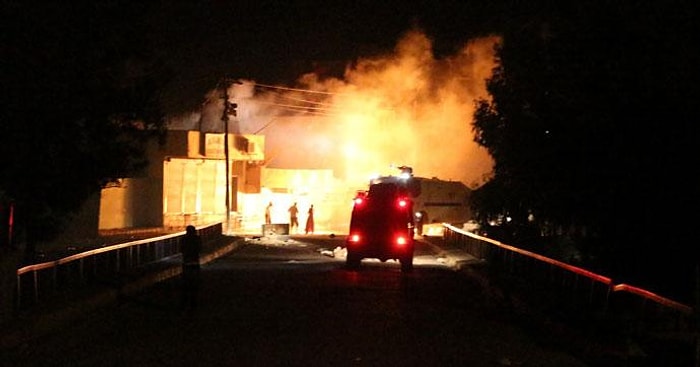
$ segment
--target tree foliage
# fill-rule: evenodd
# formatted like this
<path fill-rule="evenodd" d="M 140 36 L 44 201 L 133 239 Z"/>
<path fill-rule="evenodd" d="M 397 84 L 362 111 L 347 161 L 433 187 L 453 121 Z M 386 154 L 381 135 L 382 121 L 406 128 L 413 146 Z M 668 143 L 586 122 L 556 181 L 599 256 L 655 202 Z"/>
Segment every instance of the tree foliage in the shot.
<path fill-rule="evenodd" d="M 0 112 L 0 188 L 4 201 L 13 201 L 16 209 L 16 226 L 25 232 L 28 246 L 49 238 L 61 229 L 62 220 L 77 209 L 89 196 L 99 191 L 108 181 L 132 175 L 145 165 L 145 141 L 156 136 L 163 137 L 164 121 L 157 90 L 168 79 L 168 74 L 151 52 L 151 46 L 144 34 L 147 24 L 136 7 L 127 12 L 116 2 L 38 4 L 17 2 L 5 5 L 6 18 L 3 28 L 7 43 L 3 52 L 3 78 L 2 99 L 4 106 Z"/>
<path fill-rule="evenodd" d="M 693 170 L 696 161 L 693 146 L 697 133 L 697 66 L 698 58 L 694 11 L 690 5 L 669 7 L 658 4 L 623 4 L 563 4 L 535 9 L 536 14 L 518 14 L 511 19 L 497 51 L 498 64 L 487 84 L 491 98 L 478 101 L 474 121 L 475 140 L 488 149 L 495 161 L 494 178 L 474 194 L 475 211 L 484 219 L 508 214 L 518 223 L 526 223 L 529 216 L 540 233 L 563 233 L 575 238 L 579 247 L 609 273 L 651 283 L 660 278 L 657 271 L 648 272 L 649 266 L 683 268 L 677 275 L 686 282 L 692 279 L 692 249 L 687 246 L 690 231 L 677 223 L 684 203 L 697 192 Z"/>

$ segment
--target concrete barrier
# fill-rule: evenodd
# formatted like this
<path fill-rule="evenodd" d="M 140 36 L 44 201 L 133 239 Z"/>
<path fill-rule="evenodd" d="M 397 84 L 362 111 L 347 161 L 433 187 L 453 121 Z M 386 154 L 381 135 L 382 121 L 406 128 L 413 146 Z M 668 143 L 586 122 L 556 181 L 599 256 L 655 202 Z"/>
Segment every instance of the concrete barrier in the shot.
<path fill-rule="evenodd" d="M 275 223 L 271 224 L 262 224 L 262 234 L 267 237 L 271 236 L 280 235 L 289 235 L 289 223 Z"/>

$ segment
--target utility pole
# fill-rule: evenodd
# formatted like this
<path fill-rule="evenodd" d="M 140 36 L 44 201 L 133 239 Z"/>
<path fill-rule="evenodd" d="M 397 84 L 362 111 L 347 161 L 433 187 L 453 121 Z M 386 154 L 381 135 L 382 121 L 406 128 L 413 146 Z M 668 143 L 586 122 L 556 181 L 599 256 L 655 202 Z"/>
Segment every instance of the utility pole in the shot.
<path fill-rule="evenodd" d="M 696 260 L 695 269 L 695 289 L 694 293 L 695 303 L 694 311 L 693 324 L 695 344 L 695 356 L 694 367 L 700 367 L 700 264 Z"/>
<path fill-rule="evenodd" d="M 228 127 L 229 123 L 229 115 L 237 116 L 236 110 L 237 104 L 229 101 L 228 86 L 228 80 L 224 80 L 224 107 L 222 115 L 222 120 L 224 124 L 224 144 L 225 166 L 225 191 L 226 223 L 224 227 L 224 231 L 228 232 L 230 228 L 231 199 L 230 180 L 229 147 L 229 131 Z"/>

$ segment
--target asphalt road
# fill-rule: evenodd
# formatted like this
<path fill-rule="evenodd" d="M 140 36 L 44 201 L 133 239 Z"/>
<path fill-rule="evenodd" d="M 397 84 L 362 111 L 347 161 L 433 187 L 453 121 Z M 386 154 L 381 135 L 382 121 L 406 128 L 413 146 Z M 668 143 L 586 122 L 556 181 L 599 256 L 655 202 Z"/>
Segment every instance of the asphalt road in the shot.
<path fill-rule="evenodd" d="M 3 350 L 0 358 L 1 366 L 351 366 L 359 365 L 374 366 L 582 366 L 586 364 L 535 334 L 515 325 L 510 314 L 474 280 L 450 268 L 434 247 L 423 244 L 418 246 L 415 270 L 409 274 L 401 273 L 398 263 L 365 260 L 358 271 L 345 270 L 342 251 L 336 249 L 332 240 L 322 238 L 318 241 L 247 241 L 231 253 L 203 266 L 198 308 L 190 313 L 180 308 L 180 291 L 177 278 L 158 283 L 115 303 L 95 309 L 50 332 Z"/>

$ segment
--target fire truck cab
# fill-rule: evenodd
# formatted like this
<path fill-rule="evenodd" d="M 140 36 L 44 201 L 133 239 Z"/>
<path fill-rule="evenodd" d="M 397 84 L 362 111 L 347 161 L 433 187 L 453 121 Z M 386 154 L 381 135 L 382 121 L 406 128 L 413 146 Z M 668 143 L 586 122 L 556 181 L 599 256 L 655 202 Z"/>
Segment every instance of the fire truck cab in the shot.
<path fill-rule="evenodd" d="M 407 272 L 413 270 L 414 240 L 413 203 L 407 189 L 401 185 L 394 182 L 379 182 L 371 184 L 367 192 L 359 192 L 354 201 L 349 232 L 346 242 L 347 257 L 346 266 L 352 269 L 358 268 L 363 258 L 376 258 L 383 262 L 391 259 L 400 261 L 402 272 Z"/>

